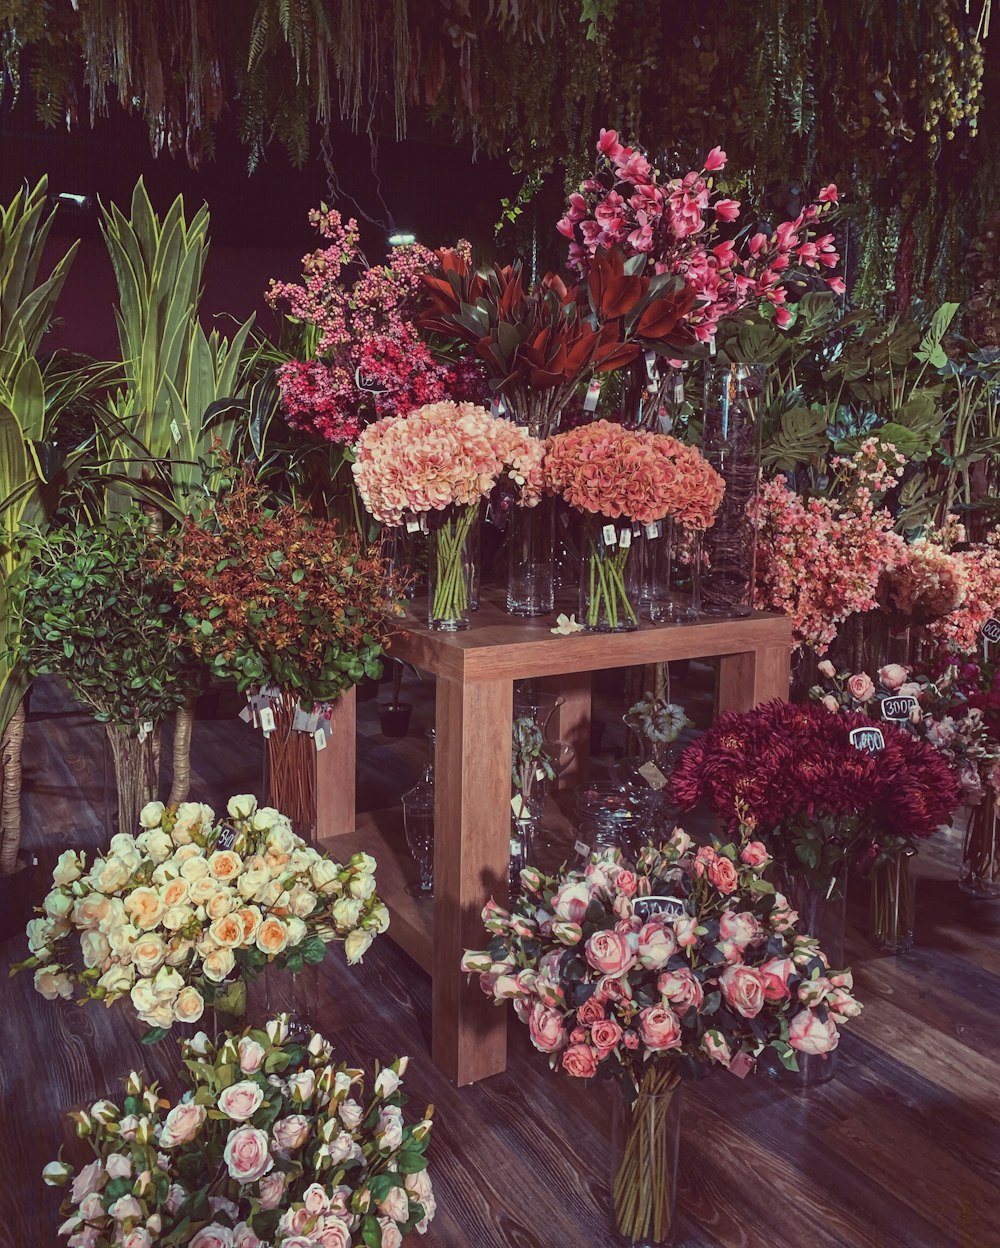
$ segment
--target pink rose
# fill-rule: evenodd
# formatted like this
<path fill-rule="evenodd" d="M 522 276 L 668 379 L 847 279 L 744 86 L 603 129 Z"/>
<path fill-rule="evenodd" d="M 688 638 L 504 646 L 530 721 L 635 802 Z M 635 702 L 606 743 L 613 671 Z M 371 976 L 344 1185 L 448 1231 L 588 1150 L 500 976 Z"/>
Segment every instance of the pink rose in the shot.
<path fill-rule="evenodd" d="M 770 855 L 765 845 L 758 841 L 751 841 L 740 851 L 740 859 L 746 865 L 752 867 L 762 867 L 770 861 Z"/>
<path fill-rule="evenodd" d="M 286 1152 L 298 1149 L 303 1145 L 308 1137 L 310 1129 L 310 1122 L 308 1118 L 299 1114 L 293 1114 L 278 1120 L 274 1123 L 272 1130 L 276 1144 L 282 1151 Z"/>
<path fill-rule="evenodd" d="M 727 894 L 734 892 L 738 885 L 738 875 L 735 865 L 725 856 L 719 855 L 709 864 L 708 875 L 711 882 L 720 893 Z"/>
<path fill-rule="evenodd" d="M 306 1189 L 302 1197 L 305 1208 L 311 1214 L 318 1214 L 326 1211 L 329 1207 L 330 1202 L 325 1190 L 319 1183 L 312 1183 Z"/>
<path fill-rule="evenodd" d="M 880 668 L 878 672 L 879 681 L 885 690 L 889 692 L 896 692 L 909 678 L 909 669 L 897 663 L 891 663 Z"/>
<path fill-rule="evenodd" d="M 206 1226 L 196 1233 L 189 1243 L 189 1248 L 232 1248 L 234 1242 L 232 1229 L 214 1223 Z"/>
<path fill-rule="evenodd" d="M 838 713 L 840 709 L 840 705 L 836 698 L 830 694 L 826 694 L 821 698 L 821 703 L 825 709 L 834 714 Z"/>
<path fill-rule="evenodd" d="M 726 1000 L 743 1018 L 755 1018 L 765 1004 L 764 979 L 756 969 L 743 965 L 729 966 L 719 977 L 719 985 Z"/>
<path fill-rule="evenodd" d="M 388 1218 L 379 1218 L 378 1221 L 381 1232 L 381 1241 L 380 1248 L 400 1248 L 402 1241 L 402 1236 L 396 1223 Z"/>
<path fill-rule="evenodd" d="M 604 1019 L 593 1024 L 591 1031 L 591 1040 L 598 1053 L 601 1060 L 620 1043 L 623 1034 L 622 1029 L 618 1023 L 611 1019 Z"/>
<path fill-rule="evenodd" d="M 104 1173 L 100 1160 L 93 1160 L 80 1170 L 73 1179 L 71 1187 L 71 1199 L 76 1204 L 80 1204 L 86 1196 L 98 1190 L 102 1184 Z"/>
<path fill-rule="evenodd" d="M 322 1225 L 313 1231 L 309 1241 L 310 1245 L 317 1242 L 324 1248 L 351 1248 L 352 1240 L 351 1233 L 347 1223 L 339 1218 L 328 1216 L 322 1219 Z"/>
<path fill-rule="evenodd" d="M 598 1062 L 597 1054 L 590 1046 L 584 1043 L 579 1043 L 571 1046 L 564 1051 L 562 1058 L 562 1067 L 572 1076 L 582 1078 L 592 1078 L 596 1074 Z"/>
<path fill-rule="evenodd" d="M 836 670 L 834 665 L 829 659 L 824 659 L 816 666 L 819 674 L 829 679 L 836 677 Z"/>
<path fill-rule="evenodd" d="M 598 931 L 591 936 L 585 946 L 586 961 L 595 969 L 603 974 L 615 976 L 623 974 L 635 964 L 636 956 L 632 950 L 627 938 L 615 931 Z"/>
<path fill-rule="evenodd" d="M 561 1013 L 556 1009 L 536 1003 L 529 1019 L 529 1034 L 534 1047 L 543 1052 L 554 1052 L 563 1048 L 568 1043 Z"/>
<path fill-rule="evenodd" d="M 638 886 L 638 879 L 634 872 L 622 868 L 617 874 L 614 881 L 614 885 L 618 892 L 628 897 L 635 896 Z"/>
<path fill-rule="evenodd" d="M 637 957 L 639 962 L 645 969 L 656 970 L 662 969 L 676 950 L 677 944 L 674 931 L 658 921 L 653 921 L 643 926 L 638 935 Z"/>
<path fill-rule="evenodd" d="M 624 1041 L 625 1047 L 631 1050 L 635 1050 L 638 1049 L 640 1043 L 638 1035 L 633 1030 L 627 1030 L 624 1035 Z"/>
<path fill-rule="evenodd" d="M 581 924 L 561 921 L 555 921 L 551 927 L 552 936 L 555 940 L 567 946 L 577 945 L 582 939 L 583 935 Z"/>
<path fill-rule="evenodd" d="M 765 999 L 770 1002 L 778 1002 L 786 998 L 789 994 L 788 980 L 796 972 L 792 959 L 775 957 L 762 964 L 759 970 L 764 986 L 763 990 Z"/>
<path fill-rule="evenodd" d="M 769 918 L 770 925 L 775 932 L 782 933 L 793 930 L 799 918 L 798 913 L 791 909 L 784 895 L 776 892 Z"/>
<path fill-rule="evenodd" d="M 674 1049 L 681 1047 L 681 1033 L 678 1019 L 672 1010 L 664 1006 L 652 1006 L 641 1011 L 639 1033 L 647 1048 L 658 1051 Z"/>
<path fill-rule="evenodd" d="M 253 1231 L 245 1222 L 241 1222 L 234 1229 L 234 1248 L 262 1248 L 262 1242 Z"/>
<path fill-rule="evenodd" d="M 860 673 L 850 676 L 847 682 L 847 688 L 853 699 L 861 703 L 867 702 L 873 695 L 875 691 L 874 683 L 866 673 Z"/>
<path fill-rule="evenodd" d="M 261 1178 L 258 1185 L 258 1197 L 262 1210 L 267 1211 L 277 1208 L 281 1203 L 285 1189 L 285 1175 L 279 1171 L 272 1171 Z"/>
<path fill-rule="evenodd" d="M 404 1222 L 408 1219 L 409 1205 L 409 1200 L 404 1188 L 395 1186 L 388 1190 L 385 1197 L 378 1204 L 379 1211 L 396 1222 Z"/>
<path fill-rule="evenodd" d="M 228 1117 L 235 1121 L 245 1121 L 253 1115 L 263 1102 L 264 1097 L 262 1089 L 253 1081 L 241 1081 L 226 1088 L 220 1093 L 217 1104 L 219 1109 Z"/>
<path fill-rule="evenodd" d="M 613 976 L 604 976 L 598 982 L 596 995 L 603 1001 L 621 1001 L 630 999 L 632 995 L 631 987 L 627 979 Z"/>
<path fill-rule="evenodd" d="M 696 931 L 698 923 L 696 918 L 686 916 L 677 920 L 675 926 L 675 933 L 678 944 L 681 948 L 690 948 L 697 944 L 699 938 Z"/>
<path fill-rule="evenodd" d="M 111 1179 L 131 1177 L 133 1168 L 131 1158 L 127 1155 L 115 1153 L 107 1157 L 106 1164 L 107 1175 Z"/>
<path fill-rule="evenodd" d="M 720 919 L 720 936 L 727 941 L 732 940 L 743 950 L 749 945 L 760 941 L 763 935 L 760 925 L 753 914 L 749 912 L 743 912 L 725 911 Z"/>
<path fill-rule="evenodd" d="M 189 1142 L 194 1139 L 205 1120 L 207 1115 L 206 1107 L 192 1103 L 183 1103 L 170 1110 L 165 1118 L 158 1146 L 165 1149 L 174 1148 Z"/>
<path fill-rule="evenodd" d="M 591 892 L 589 887 L 582 883 L 566 883 L 552 898 L 552 908 L 556 918 L 565 922 L 578 924 L 582 922 L 591 899 Z"/>
<path fill-rule="evenodd" d="M 264 1131 L 252 1127 L 244 1126 L 230 1133 L 224 1149 L 224 1159 L 231 1177 L 243 1186 L 259 1179 L 273 1167 L 273 1162 L 268 1149 L 268 1137 Z"/>
<path fill-rule="evenodd" d="M 152 1242 L 152 1237 L 149 1231 L 144 1227 L 137 1227 L 126 1234 L 122 1242 L 122 1248 L 151 1248 Z"/>
<path fill-rule="evenodd" d="M 836 1048 L 839 1042 L 839 1035 L 835 1022 L 829 1016 L 826 1022 L 821 1022 L 816 1013 L 807 1008 L 802 1010 L 793 1017 L 789 1025 L 789 1043 L 796 1050 L 815 1055 L 828 1053 Z"/>
<path fill-rule="evenodd" d="M 846 990 L 839 988 L 834 988 L 830 993 L 827 999 L 827 1005 L 833 1015 L 839 1020 L 844 1020 L 856 1017 L 862 1011 L 862 1005 Z"/>
<path fill-rule="evenodd" d="M 729 1067 L 731 1060 L 731 1051 L 728 1043 L 723 1035 L 716 1028 L 705 1032 L 701 1041 L 701 1047 L 710 1059 L 723 1065 Z"/>
<path fill-rule="evenodd" d="M 700 846 L 696 852 L 693 867 L 693 872 L 696 877 L 701 878 L 708 872 L 709 867 L 713 864 L 717 857 L 716 851 L 711 846 Z"/>
<path fill-rule="evenodd" d="M 686 967 L 675 971 L 667 972 L 660 976 L 657 982 L 657 988 L 663 997 L 680 1016 L 692 1008 L 700 1008 L 703 1002 L 704 994 L 700 981 Z"/>
<path fill-rule="evenodd" d="M 264 1061 L 265 1053 L 264 1047 L 247 1035 L 240 1039 L 238 1046 L 240 1070 L 246 1074 L 254 1074 L 259 1070 Z"/>
<path fill-rule="evenodd" d="M 798 989 L 798 999 L 804 1004 L 814 1008 L 823 1003 L 829 994 L 833 990 L 833 986 L 829 979 L 822 975 L 818 975 L 800 982 Z"/>
<path fill-rule="evenodd" d="M 606 1015 L 603 1004 L 592 994 L 577 1010 L 577 1019 L 580 1024 L 587 1026 L 604 1019 Z"/>

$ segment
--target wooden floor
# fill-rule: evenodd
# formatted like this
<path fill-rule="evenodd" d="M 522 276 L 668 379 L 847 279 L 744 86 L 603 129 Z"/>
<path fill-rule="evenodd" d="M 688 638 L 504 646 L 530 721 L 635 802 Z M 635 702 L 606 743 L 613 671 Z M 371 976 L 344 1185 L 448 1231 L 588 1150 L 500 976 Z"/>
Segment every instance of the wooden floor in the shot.
<path fill-rule="evenodd" d="M 759 1076 L 742 1081 L 723 1073 L 685 1090 L 680 1248 L 990 1248 L 1000 1244 L 1000 905 L 966 902 L 954 885 L 957 845 L 944 835 L 920 859 L 917 948 L 902 960 L 876 957 L 864 937 L 861 889 L 854 900 L 849 951 L 865 1013 L 845 1031 L 837 1080 L 809 1093 L 790 1092 Z M 429 1248 L 608 1248 L 619 1242 L 607 1230 L 608 1094 L 554 1075 L 512 1022 L 510 1070 L 479 1085 L 457 1090 L 433 1067 L 428 1054 L 430 993 L 427 977 L 386 938 L 379 938 L 361 967 L 349 972 L 338 957 L 325 964 L 325 1023 L 342 1055 L 359 1061 L 410 1053 L 409 1087 L 415 1101 L 436 1106 L 431 1159 L 439 1213 L 423 1243 Z M 8 982 L 6 965 L 25 954 L 22 939 L 0 944 L 0 1248 L 55 1248 L 58 1198 L 38 1177 L 65 1137 L 61 1111 L 119 1091 L 121 1078 L 138 1065 L 168 1078 L 175 1059 L 169 1041 L 152 1051 L 141 1046 L 127 1009 L 43 1002 L 27 974 Z M 49 862 L 66 846 L 95 847 L 104 838 L 105 788 L 100 730 L 81 713 L 34 719 L 67 706 L 45 689 L 33 700 L 25 753 L 26 846 Z M 236 719 L 198 722 L 193 750 L 194 795 L 219 807 L 228 794 L 261 789 L 260 741 Z M 414 783 L 426 746 L 418 734 L 398 743 L 380 737 L 373 703 L 362 703 L 359 759 L 361 804 L 375 806 Z M 431 708 L 420 704 L 417 727 L 430 723 Z"/>

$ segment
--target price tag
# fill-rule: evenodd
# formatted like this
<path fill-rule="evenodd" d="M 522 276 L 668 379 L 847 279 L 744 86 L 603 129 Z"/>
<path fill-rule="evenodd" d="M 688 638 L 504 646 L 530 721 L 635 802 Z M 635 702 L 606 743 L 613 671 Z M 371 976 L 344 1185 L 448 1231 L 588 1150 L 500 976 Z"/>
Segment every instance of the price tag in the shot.
<path fill-rule="evenodd" d="M 619 545 L 621 549 L 627 549 L 630 547 L 632 540 L 632 531 L 629 527 L 621 531 L 618 539 Z"/>
<path fill-rule="evenodd" d="M 683 376 L 676 376 L 673 388 L 673 402 L 677 405 L 683 404 L 685 397 L 685 389 Z"/>
<path fill-rule="evenodd" d="M 274 731 L 276 726 L 273 712 L 269 706 L 260 709 L 259 714 L 259 720 L 261 729 L 266 735 Z"/>
<path fill-rule="evenodd" d="M 175 445 L 180 443 L 182 437 L 180 428 L 175 418 L 171 422 L 169 427 L 172 439 Z"/>
<path fill-rule="evenodd" d="M 984 639 L 988 642 L 995 644 L 1000 643 L 1000 619 L 991 617 L 990 619 L 986 620 L 982 626 L 981 632 Z"/>
<path fill-rule="evenodd" d="M 153 722 L 150 720 L 145 720 L 141 722 L 138 733 L 138 740 L 140 744 L 144 743 L 147 738 L 153 731 Z"/>
<path fill-rule="evenodd" d="M 731 1060 L 729 1067 L 729 1072 L 742 1080 L 755 1070 L 756 1066 L 756 1060 L 744 1052 L 738 1052 Z"/>
<path fill-rule="evenodd" d="M 253 714 L 249 705 L 242 708 L 238 713 L 238 717 L 246 724 L 250 724 L 253 718 Z"/>
<path fill-rule="evenodd" d="M 327 735 L 321 726 L 314 731 L 313 736 L 316 751 L 319 752 L 323 750 L 327 747 Z"/>
<path fill-rule="evenodd" d="M 687 907 L 684 899 L 671 896 L 659 895 L 647 896 L 633 900 L 633 914 L 645 922 L 655 916 L 661 915 L 668 918 L 681 918 L 687 914 Z"/>
<path fill-rule="evenodd" d="M 645 526 L 645 535 L 648 540 L 656 540 L 661 534 L 661 527 L 659 522 L 655 522 Z"/>
<path fill-rule="evenodd" d="M 420 531 L 420 523 L 418 519 L 414 517 L 406 520 L 406 530 L 408 533 L 412 533 Z"/>
<path fill-rule="evenodd" d="M 638 537 L 642 535 L 643 527 L 638 521 L 633 521 L 631 528 L 632 537 Z"/>
<path fill-rule="evenodd" d="M 649 785 L 655 791 L 659 791 L 668 783 L 667 779 L 656 765 L 651 761 L 638 768 L 638 774 L 642 775 Z"/>
<path fill-rule="evenodd" d="M 294 731 L 305 732 L 311 733 L 314 729 L 309 727 L 309 716 L 299 703 L 296 707 L 294 714 L 292 727 Z"/>
<path fill-rule="evenodd" d="M 716 341 L 715 336 L 712 336 L 709 343 L 709 351 L 710 357 L 715 357 L 717 352 Z"/>
<path fill-rule="evenodd" d="M 886 697 L 882 700 L 881 709 L 883 719 L 891 721 L 909 721 L 912 710 L 918 705 L 917 699 L 912 695 Z"/>
<path fill-rule="evenodd" d="M 228 825 L 223 825 L 220 829 L 215 845 L 215 850 L 227 851 L 232 850 L 236 842 L 237 837 L 237 833 L 235 829 Z"/>
<path fill-rule="evenodd" d="M 497 396 L 493 398 L 491 405 L 491 414 L 495 417 L 499 418 L 504 416 L 506 411 L 504 401 L 501 397 Z"/>
<path fill-rule="evenodd" d="M 885 741 L 882 731 L 877 727 L 861 727 L 852 729 L 849 734 L 849 740 L 854 747 L 865 752 L 874 753 L 882 751 L 885 747 Z"/>
<path fill-rule="evenodd" d="M 535 774 L 535 779 L 538 781 L 544 780 L 546 776 L 545 770 L 541 767 L 537 767 Z"/>
<path fill-rule="evenodd" d="M 375 379 L 366 374 L 358 367 L 355 371 L 355 383 L 358 389 L 373 395 L 380 395 L 386 393 L 386 387 L 382 385 Z"/>
<path fill-rule="evenodd" d="M 583 408 L 585 412 L 592 412 L 596 410 L 602 386 L 602 382 L 595 377 L 589 384 L 584 401 Z"/>
<path fill-rule="evenodd" d="M 602 534 L 605 545 L 611 546 L 617 544 L 617 530 L 613 524 L 608 524 L 603 527 Z"/>
<path fill-rule="evenodd" d="M 526 813 L 526 806 L 523 798 L 520 794 L 516 794 L 511 800 L 511 806 L 515 819 L 521 819 Z"/>
<path fill-rule="evenodd" d="M 581 841 L 577 840 L 574 845 L 574 849 L 579 856 L 583 858 L 588 858 L 590 855 L 590 847 Z"/>

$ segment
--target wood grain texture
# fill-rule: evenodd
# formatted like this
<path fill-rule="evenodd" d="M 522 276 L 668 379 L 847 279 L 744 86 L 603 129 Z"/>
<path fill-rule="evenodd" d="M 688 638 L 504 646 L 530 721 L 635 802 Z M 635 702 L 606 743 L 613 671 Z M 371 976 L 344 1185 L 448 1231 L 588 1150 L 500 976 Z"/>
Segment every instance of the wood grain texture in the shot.
<path fill-rule="evenodd" d="M 590 671 L 544 678 L 539 681 L 541 691 L 564 698 L 563 704 L 557 708 L 552 717 L 550 734 L 553 739 L 566 742 L 573 748 L 574 756 L 570 764 L 557 779 L 556 786 L 559 790 L 568 790 L 587 783 L 590 778 L 590 761 L 592 702 L 592 679 Z"/>
<path fill-rule="evenodd" d="M 677 1248 L 993 1248 L 1000 1240 L 1000 1126 L 998 1122 L 1000 986 L 1000 904 L 968 902 L 956 889 L 958 839 L 947 833 L 935 836 L 919 855 L 917 947 L 909 957 L 877 956 L 865 936 L 866 895 L 851 884 L 848 950 L 866 1012 L 845 1030 L 837 1078 L 822 1088 L 799 1094 L 755 1074 L 743 1082 L 722 1073 L 685 1089 Z M 609 1229 L 607 1199 L 610 1090 L 552 1074 L 519 1025 L 510 1021 L 507 1072 L 457 1088 L 430 1059 L 431 978 L 392 942 L 380 937 L 359 967 L 347 968 L 337 952 L 322 965 L 321 1021 L 343 1059 L 365 1065 L 408 1052 L 410 1113 L 437 1106 L 430 1158 L 440 1210 L 420 1248 L 621 1248 Z M 57 1248 L 58 1194 L 40 1184 L 40 1170 L 63 1143 L 82 1162 L 87 1152 L 64 1131 L 62 1112 L 119 1091 L 130 1069 L 141 1068 L 170 1084 L 178 1062 L 172 1045 L 143 1048 L 127 1009 L 43 1002 L 26 976 L 7 980 L 7 965 L 25 955 L 22 938 L 0 945 L 0 1012 L 4 1036 L 0 1078 L 0 1248 Z M 63 847 L 92 848 L 104 842 L 101 731 L 78 715 L 39 721 L 41 698 L 33 698 L 25 751 L 25 848 L 43 855 L 49 868 Z M 261 792 L 261 738 L 236 720 L 197 722 L 194 735 L 192 796 L 221 808 L 233 792 Z M 359 706 L 360 808 L 386 807 L 416 781 L 428 757 L 420 735 L 390 743 L 380 736 L 375 703 Z M 433 723 L 433 684 L 425 681 L 411 696 L 420 728 Z M 672 695 L 688 707 L 711 691 L 675 683 Z M 622 707 L 597 698 L 594 709 L 613 724 Z M 34 879 L 39 899 L 47 881 Z"/>
<path fill-rule="evenodd" d="M 356 689 L 352 687 L 334 702 L 331 711 L 331 733 L 325 749 L 316 754 L 316 799 L 317 839 L 323 844 L 331 837 L 353 832 L 355 819 L 356 801 L 355 795 L 357 740 L 356 717 Z"/>

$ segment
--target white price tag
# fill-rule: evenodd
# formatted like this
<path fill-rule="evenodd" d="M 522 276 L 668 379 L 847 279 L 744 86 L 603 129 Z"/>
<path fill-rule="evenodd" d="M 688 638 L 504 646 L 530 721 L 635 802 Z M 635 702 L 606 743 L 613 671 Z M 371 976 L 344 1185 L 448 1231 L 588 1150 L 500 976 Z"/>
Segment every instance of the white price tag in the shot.
<path fill-rule="evenodd" d="M 276 726 L 273 712 L 270 707 L 264 707 L 259 710 L 259 720 L 261 729 L 266 735 L 274 731 Z"/>
<path fill-rule="evenodd" d="M 631 529 L 627 528 L 622 530 L 618 538 L 619 544 L 622 549 L 627 549 L 630 547 L 632 539 L 632 533 Z"/>
<path fill-rule="evenodd" d="M 590 848 L 586 844 L 579 840 L 577 840 L 574 845 L 574 849 L 579 856 L 586 858 L 590 856 Z"/>
<path fill-rule="evenodd" d="M 544 780 L 546 776 L 545 770 L 541 767 L 537 767 L 535 774 L 535 779 L 538 781 Z"/>
<path fill-rule="evenodd" d="M 660 525 L 658 521 L 645 526 L 645 535 L 648 541 L 656 539 L 660 536 Z"/>
<path fill-rule="evenodd" d="M 589 383 L 583 406 L 584 411 L 591 412 L 595 411 L 597 407 L 602 385 L 601 381 L 595 378 Z"/>
<path fill-rule="evenodd" d="M 169 428 L 174 444 L 180 443 L 181 439 L 181 431 L 176 419 L 171 421 Z"/>
<path fill-rule="evenodd" d="M 238 716 L 245 724 L 250 724 L 253 717 L 251 709 L 249 705 L 245 706 L 239 711 Z"/>
<path fill-rule="evenodd" d="M 605 545 L 611 546 L 617 544 L 617 530 L 613 524 L 608 524 L 603 527 L 602 534 Z"/>
<path fill-rule="evenodd" d="M 412 533 L 420 531 L 420 524 L 419 520 L 415 518 L 411 518 L 406 520 L 406 530 L 408 533 Z"/>
<path fill-rule="evenodd" d="M 651 761 L 638 768 L 638 774 L 642 775 L 649 785 L 654 791 L 658 791 L 664 787 L 667 783 L 667 779 L 656 765 Z"/>
<path fill-rule="evenodd" d="M 516 794 L 511 800 L 511 807 L 515 818 L 521 819 L 526 814 L 526 806 L 523 798 L 520 794 Z"/>
<path fill-rule="evenodd" d="M 326 734 L 322 728 L 317 728 L 313 735 L 315 746 L 317 752 L 324 750 L 327 746 L 327 739 Z"/>

